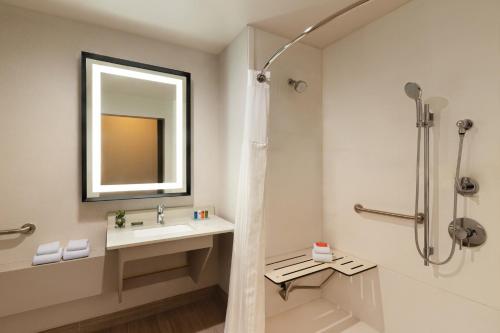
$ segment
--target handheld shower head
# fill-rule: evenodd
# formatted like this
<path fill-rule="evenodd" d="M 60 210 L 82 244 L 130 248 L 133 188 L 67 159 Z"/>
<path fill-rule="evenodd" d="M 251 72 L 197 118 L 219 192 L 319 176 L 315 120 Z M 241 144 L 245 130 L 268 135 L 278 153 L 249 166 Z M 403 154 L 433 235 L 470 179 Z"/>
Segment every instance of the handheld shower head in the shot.
<path fill-rule="evenodd" d="M 412 99 L 415 100 L 416 106 L 416 122 L 418 128 L 422 125 L 423 114 L 422 103 L 422 90 L 420 86 L 416 83 L 414 82 L 409 82 L 405 84 L 404 89 L 407 96 Z"/>
<path fill-rule="evenodd" d="M 422 90 L 420 86 L 416 83 L 412 82 L 409 82 L 405 84 L 404 89 L 408 97 L 416 101 L 419 100 L 421 101 L 422 94 Z"/>

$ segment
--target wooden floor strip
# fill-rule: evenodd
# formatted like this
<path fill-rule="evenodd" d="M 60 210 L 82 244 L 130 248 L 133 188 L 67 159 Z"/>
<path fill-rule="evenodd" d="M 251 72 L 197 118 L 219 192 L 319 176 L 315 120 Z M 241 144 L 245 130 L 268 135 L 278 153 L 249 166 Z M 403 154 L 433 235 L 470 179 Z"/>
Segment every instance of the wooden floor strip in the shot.
<path fill-rule="evenodd" d="M 227 302 L 227 295 L 217 286 L 213 286 L 140 306 L 76 323 L 45 331 L 45 333 L 89 333 L 93 332 L 100 333 L 192 333 L 205 331 L 210 332 L 224 322 Z"/>

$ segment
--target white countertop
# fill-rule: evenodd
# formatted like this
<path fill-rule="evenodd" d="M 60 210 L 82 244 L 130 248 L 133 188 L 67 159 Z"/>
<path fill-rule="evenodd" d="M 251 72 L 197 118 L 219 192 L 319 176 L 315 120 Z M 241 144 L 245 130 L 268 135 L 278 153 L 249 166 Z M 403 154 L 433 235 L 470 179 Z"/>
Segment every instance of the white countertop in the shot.
<path fill-rule="evenodd" d="M 234 231 L 234 224 L 215 215 L 211 215 L 209 219 L 201 220 L 195 220 L 189 217 L 180 217 L 165 221 L 165 224 L 156 224 L 146 223 L 142 226 L 131 227 L 128 224 L 126 228 L 115 228 L 113 224 L 108 223 L 106 249 L 109 250 L 150 244 L 183 239 L 232 232 Z"/>

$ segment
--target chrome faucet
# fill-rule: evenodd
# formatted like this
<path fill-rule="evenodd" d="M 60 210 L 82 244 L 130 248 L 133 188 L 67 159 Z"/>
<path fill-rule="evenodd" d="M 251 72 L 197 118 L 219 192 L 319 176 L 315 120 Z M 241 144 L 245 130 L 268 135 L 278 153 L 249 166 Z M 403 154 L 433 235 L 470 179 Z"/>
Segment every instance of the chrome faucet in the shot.
<path fill-rule="evenodd" d="M 157 223 L 160 224 L 164 224 L 165 215 L 164 210 L 166 209 L 166 205 L 162 204 L 159 204 L 157 207 Z"/>

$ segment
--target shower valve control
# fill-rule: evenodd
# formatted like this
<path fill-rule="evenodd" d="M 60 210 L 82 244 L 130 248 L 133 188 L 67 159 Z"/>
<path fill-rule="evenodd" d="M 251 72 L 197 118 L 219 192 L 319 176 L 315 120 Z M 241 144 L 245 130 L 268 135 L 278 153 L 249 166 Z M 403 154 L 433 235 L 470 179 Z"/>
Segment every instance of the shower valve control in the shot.
<path fill-rule="evenodd" d="M 473 179 L 469 177 L 463 177 L 457 182 L 456 186 L 457 190 L 458 193 L 464 196 L 471 196 L 479 192 L 479 186 L 478 182 Z"/>
<path fill-rule="evenodd" d="M 476 247 L 482 245 L 486 240 L 486 232 L 483 226 L 478 222 L 470 218 L 463 217 L 461 218 L 457 218 L 457 221 L 453 221 L 449 223 L 448 230 L 449 234 L 452 239 L 454 238 L 460 247 L 461 250 L 462 246 L 469 247 Z"/>

